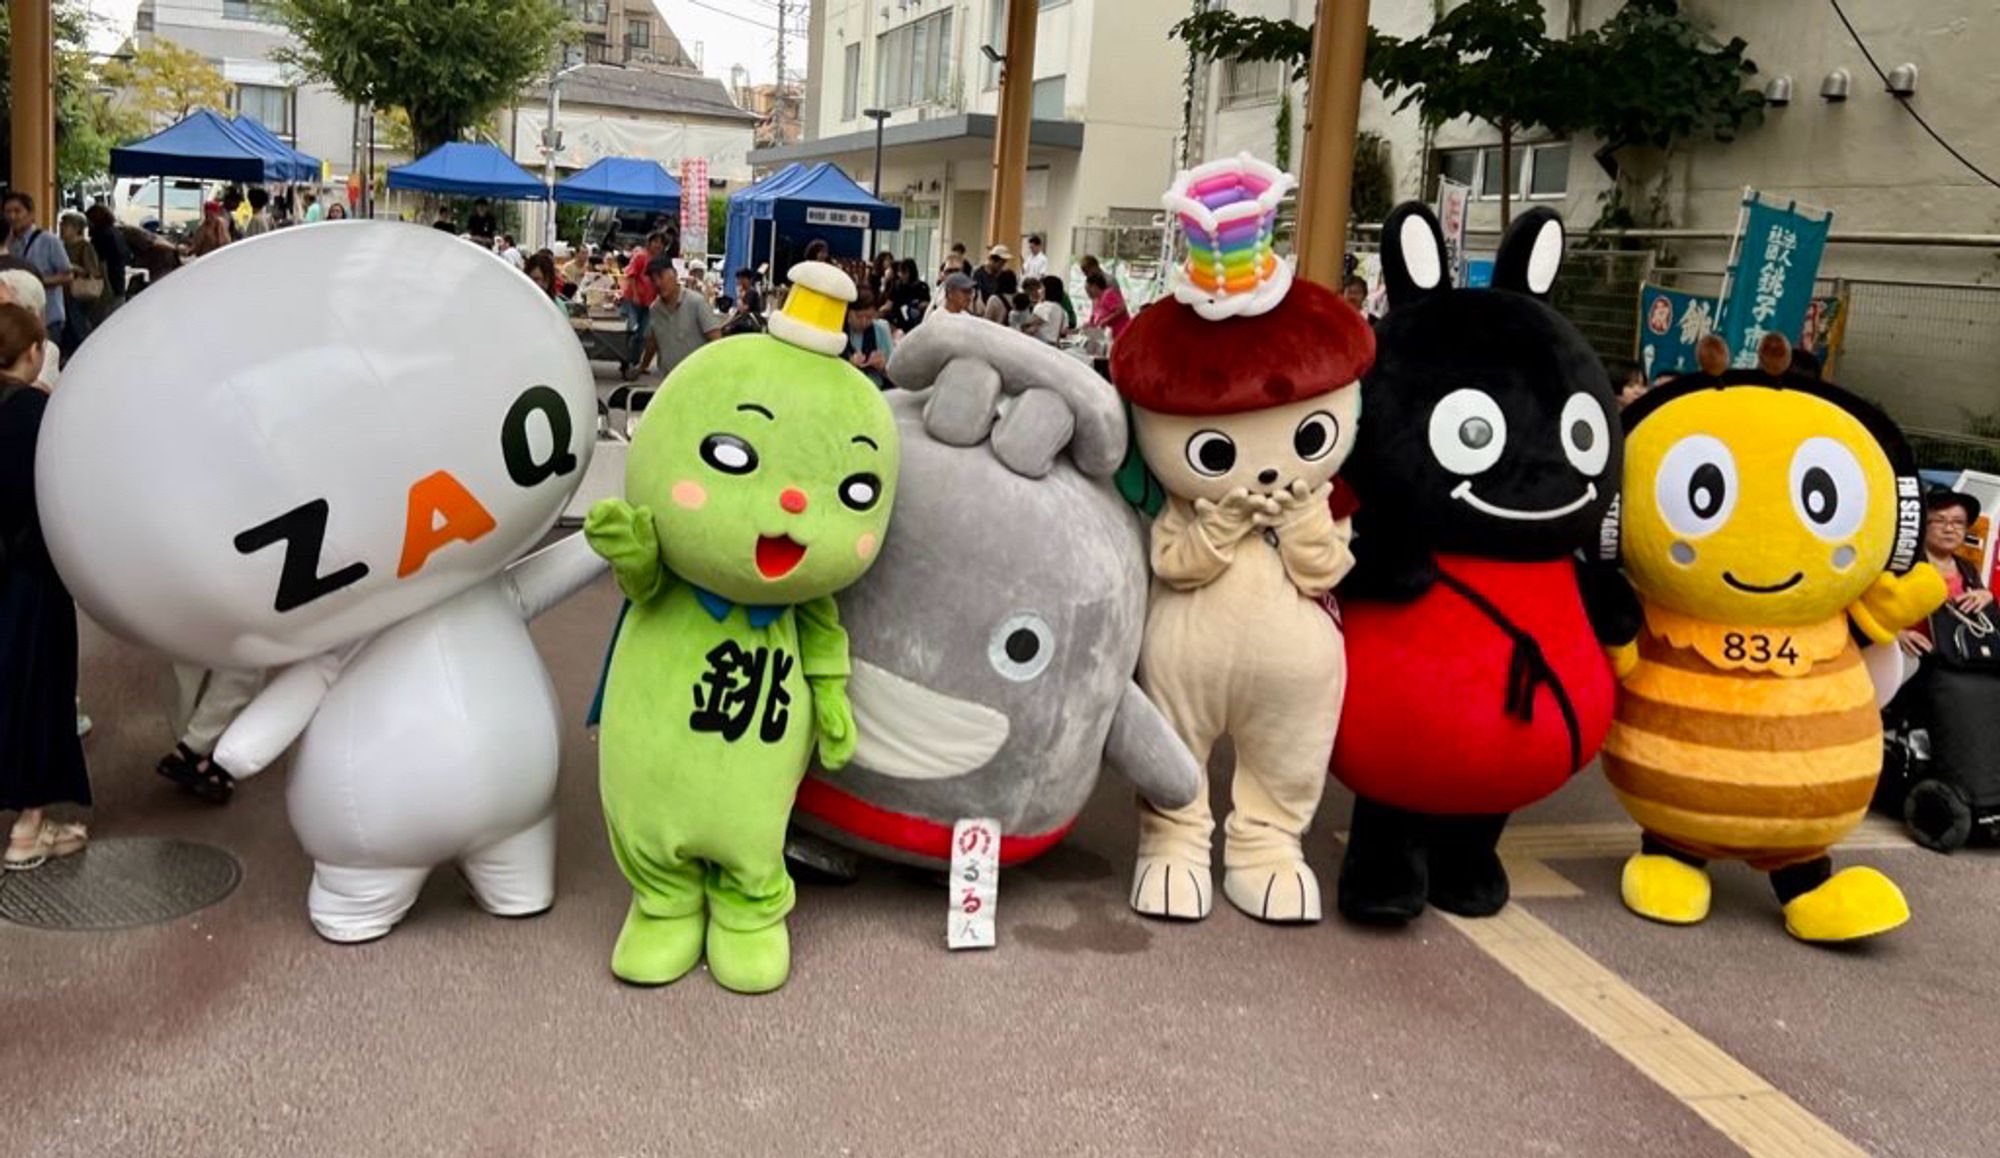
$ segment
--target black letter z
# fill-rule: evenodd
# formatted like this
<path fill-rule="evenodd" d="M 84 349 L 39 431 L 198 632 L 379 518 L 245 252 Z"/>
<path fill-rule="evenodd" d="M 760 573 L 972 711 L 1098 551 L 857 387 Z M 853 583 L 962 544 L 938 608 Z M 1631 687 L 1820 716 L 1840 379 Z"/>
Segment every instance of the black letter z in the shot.
<path fill-rule="evenodd" d="M 329 503 L 319 498 L 238 534 L 233 543 L 240 554 L 250 555 L 279 542 L 287 543 L 274 608 L 283 614 L 359 581 L 369 573 L 368 565 L 358 562 L 323 577 L 316 573 L 329 517 Z"/>

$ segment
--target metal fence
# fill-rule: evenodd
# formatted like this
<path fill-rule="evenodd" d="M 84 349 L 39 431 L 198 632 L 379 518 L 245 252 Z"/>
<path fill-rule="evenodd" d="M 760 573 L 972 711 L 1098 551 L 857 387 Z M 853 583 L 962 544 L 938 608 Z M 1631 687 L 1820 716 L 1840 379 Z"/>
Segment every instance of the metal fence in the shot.
<path fill-rule="evenodd" d="M 1814 292 L 1848 297 L 1844 334 L 1830 375 L 1844 386 L 1882 405 L 1906 428 L 1925 466 L 1985 469 L 2000 467 L 2000 286 L 1875 279 L 1821 279 Z M 1697 293 L 1719 292 L 1722 274 L 1719 270 L 1657 269 L 1653 280 Z"/>

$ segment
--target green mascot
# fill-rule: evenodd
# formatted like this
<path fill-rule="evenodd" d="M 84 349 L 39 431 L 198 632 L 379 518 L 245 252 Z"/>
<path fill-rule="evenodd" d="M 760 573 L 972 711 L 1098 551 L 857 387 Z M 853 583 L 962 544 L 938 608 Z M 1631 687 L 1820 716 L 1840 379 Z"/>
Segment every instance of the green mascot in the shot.
<path fill-rule="evenodd" d="M 705 955 L 716 982 L 739 993 L 762 993 L 782 987 L 791 969 L 786 919 L 795 896 L 782 854 L 788 817 L 814 748 L 828 770 L 844 766 L 856 748 L 856 729 L 846 690 L 850 654 L 832 594 L 860 579 L 880 552 L 892 509 L 899 462 L 897 427 L 877 388 L 844 359 L 843 312 L 856 293 L 848 276 L 821 262 L 793 268 L 793 288 L 767 334 L 727 337 L 692 354 L 664 380 L 630 447 L 624 497 L 602 500 L 590 511 L 585 535 L 609 562 L 628 603 L 613 644 L 600 706 L 601 791 L 613 852 L 635 893 L 612 957 L 612 973 L 629 984 L 664 985 L 688 973 Z"/>

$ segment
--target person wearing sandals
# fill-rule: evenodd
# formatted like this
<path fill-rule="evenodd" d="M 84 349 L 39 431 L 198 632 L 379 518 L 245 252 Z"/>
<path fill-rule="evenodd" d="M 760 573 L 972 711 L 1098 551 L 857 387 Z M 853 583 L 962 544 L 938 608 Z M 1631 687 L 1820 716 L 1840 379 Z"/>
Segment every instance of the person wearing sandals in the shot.
<path fill-rule="evenodd" d="M 88 841 L 84 825 L 54 821 L 45 815 L 47 805 L 90 805 L 91 792 L 76 725 L 75 700 L 78 672 L 78 639 L 75 606 L 47 553 L 36 508 L 34 459 L 37 437 L 48 400 L 46 388 L 37 386 L 47 333 L 39 316 L 19 304 L 0 305 L 0 811 L 18 812 L 4 854 L 4 869 L 16 871 L 38 868 L 49 859 L 79 853 Z"/>
<path fill-rule="evenodd" d="M 233 794 L 235 780 L 210 759 L 224 731 L 263 688 L 265 675 L 261 670 L 210 669 L 177 663 L 173 669 L 176 693 L 172 721 L 180 733 L 175 749 L 159 761 L 156 771 L 194 796 L 213 804 L 226 804 Z"/>

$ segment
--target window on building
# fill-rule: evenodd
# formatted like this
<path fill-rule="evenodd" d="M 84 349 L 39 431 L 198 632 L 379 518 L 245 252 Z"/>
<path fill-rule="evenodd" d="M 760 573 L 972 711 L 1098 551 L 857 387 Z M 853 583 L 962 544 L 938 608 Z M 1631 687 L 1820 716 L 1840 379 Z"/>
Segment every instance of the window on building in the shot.
<path fill-rule="evenodd" d="M 273 23 L 277 22 L 277 16 L 269 0 L 223 0 L 223 14 L 226 19 L 254 21 Z"/>
<path fill-rule="evenodd" d="M 245 84 L 236 87 L 234 112 L 257 122 L 279 136 L 288 137 L 292 135 L 293 90 L 282 87 Z"/>
<path fill-rule="evenodd" d="M 948 95 L 952 11 L 946 10 L 896 28 L 877 36 L 875 101 L 878 108 L 895 109 L 940 101 Z"/>
<path fill-rule="evenodd" d="M 859 79 L 861 46 L 858 42 L 844 47 L 844 69 L 842 110 L 842 119 L 848 121 L 855 119 L 859 110 Z"/>
<path fill-rule="evenodd" d="M 580 23 L 591 25 L 604 25 L 608 23 L 609 14 L 607 0 L 566 0 L 564 7 L 567 14 Z"/>
<path fill-rule="evenodd" d="M 1528 194 L 1532 197 L 1562 197 L 1567 193 L 1567 179 L 1572 150 L 1567 142 L 1536 147 L 1532 150 Z"/>
<path fill-rule="evenodd" d="M 652 40 L 652 26 L 650 20 L 642 17 L 628 18 L 625 40 L 627 46 L 637 48 L 650 48 Z"/>
<path fill-rule="evenodd" d="M 141 9 L 136 12 L 134 29 L 138 32 L 148 32 L 154 30 L 154 12 L 149 9 Z"/>
<path fill-rule="evenodd" d="M 1224 62 L 1220 102 L 1225 106 L 1269 102 L 1278 100 L 1284 81 L 1284 65 L 1277 61 L 1249 61 L 1232 60 Z"/>
<path fill-rule="evenodd" d="M 1031 101 L 1031 118 L 1041 120 L 1059 120 L 1063 117 L 1066 94 L 1066 76 L 1060 75 L 1039 80 L 1034 83 Z"/>
<path fill-rule="evenodd" d="M 1515 146 L 1513 150 L 1512 196 L 1516 198 L 1560 198 L 1566 195 L 1571 146 L 1567 141 Z M 1437 150 L 1433 155 L 1433 177 L 1442 176 L 1472 186 L 1476 197 L 1483 200 L 1498 200 L 1502 184 L 1501 151 L 1497 146 Z"/>

